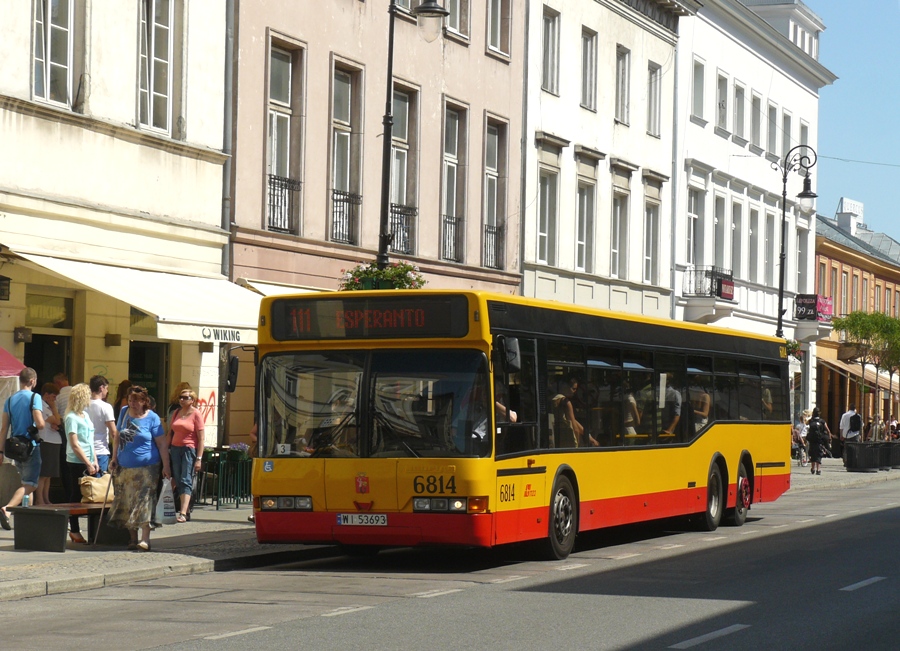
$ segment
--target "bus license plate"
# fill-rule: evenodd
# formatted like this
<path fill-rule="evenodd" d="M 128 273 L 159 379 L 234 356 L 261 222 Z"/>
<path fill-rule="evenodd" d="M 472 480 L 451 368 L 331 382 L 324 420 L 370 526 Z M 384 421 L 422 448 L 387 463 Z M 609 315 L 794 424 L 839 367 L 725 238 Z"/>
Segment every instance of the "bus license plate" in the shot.
<path fill-rule="evenodd" d="M 387 526 L 387 514 L 381 514 L 352 513 L 354 514 L 338 514 L 337 519 L 337 525 L 343 525 L 374 526 Z"/>

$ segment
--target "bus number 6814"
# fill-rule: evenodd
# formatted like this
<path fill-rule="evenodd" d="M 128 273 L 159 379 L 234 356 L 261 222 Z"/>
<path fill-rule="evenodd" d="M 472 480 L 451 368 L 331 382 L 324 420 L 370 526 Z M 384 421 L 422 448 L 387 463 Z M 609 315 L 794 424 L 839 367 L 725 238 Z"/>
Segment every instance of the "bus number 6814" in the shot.
<path fill-rule="evenodd" d="M 414 477 L 413 487 L 416 494 L 443 494 L 445 493 L 456 494 L 456 487 L 455 476 L 446 477 L 433 475 L 425 476 L 420 476 Z"/>

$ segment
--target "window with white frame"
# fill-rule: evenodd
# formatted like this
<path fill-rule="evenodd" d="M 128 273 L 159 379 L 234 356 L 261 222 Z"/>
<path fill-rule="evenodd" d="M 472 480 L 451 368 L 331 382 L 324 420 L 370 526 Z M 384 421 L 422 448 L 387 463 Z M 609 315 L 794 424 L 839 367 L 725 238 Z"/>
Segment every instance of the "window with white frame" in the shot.
<path fill-rule="evenodd" d="M 484 266 L 497 269 L 503 268 L 503 254 L 505 243 L 506 188 L 505 181 L 507 175 L 508 124 L 492 118 L 487 121 L 485 133 L 484 192 Z"/>
<path fill-rule="evenodd" d="M 510 53 L 509 37 L 511 17 L 510 16 L 510 6 L 511 0 L 487 0 L 487 39 L 488 49 L 507 55 Z"/>
<path fill-rule="evenodd" d="M 752 207 L 750 210 L 748 265 L 749 263 L 748 279 L 752 282 L 759 282 L 759 274 L 760 246 L 761 236 L 760 211 Z"/>
<path fill-rule="evenodd" d="M 412 184 L 410 160 L 411 136 L 416 131 L 412 126 L 415 117 L 410 113 L 413 106 L 412 93 L 399 90 L 395 90 L 393 94 L 392 114 L 393 118 L 392 131 L 392 162 L 391 185 L 391 203 L 404 206 L 412 203 L 410 199 L 410 192 Z"/>
<path fill-rule="evenodd" d="M 796 230 L 797 244 L 797 278 L 796 291 L 799 293 L 809 293 L 807 285 L 808 277 L 809 252 L 808 245 L 808 230 L 799 228 Z"/>
<path fill-rule="evenodd" d="M 559 13 L 545 6 L 543 14 L 543 26 L 542 41 L 543 45 L 542 58 L 542 89 L 554 94 L 559 94 L 559 35 L 560 17 Z"/>
<path fill-rule="evenodd" d="M 816 293 L 823 296 L 826 295 L 827 267 L 826 262 L 820 262 L 819 265 L 818 281 L 817 279 L 818 284 L 816 288 Z"/>
<path fill-rule="evenodd" d="M 468 36 L 468 22 L 469 0 L 446 0 L 445 7 L 449 13 L 446 19 L 446 28 L 450 32 L 464 36 Z"/>
<path fill-rule="evenodd" d="M 727 130 L 728 126 L 727 122 L 728 112 L 728 79 L 725 75 L 717 74 L 716 101 L 716 126 L 720 129 Z"/>
<path fill-rule="evenodd" d="M 832 267 L 830 277 L 830 291 L 828 295 L 831 297 L 833 309 L 839 305 L 838 300 L 839 299 L 838 292 L 838 271 L 836 267 Z M 822 295 L 826 294 L 823 290 Z"/>
<path fill-rule="evenodd" d="M 792 118 L 791 114 L 787 112 L 783 112 L 782 117 L 782 146 L 781 155 L 785 156 L 792 147 Z"/>
<path fill-rule="evenodd" d="M 557 201 L 558 197 L 558 171 L 541 168 L 539 178 L 539 207 L 537 238 L 537 262 L 553 266 L 556 262 Z"/>
<path fill-rule="evenodd" d="M 885 288 L 885 299 L 884 308 L 885 314 L 890 315 L 891 310 L 891 306 L 892 292 L 891 288 Z"/>
<path fill-rule="evenodd" d="M 448 104 L 445 108 L 443 148 L 442 227 L 441 240 L 442 259 L 463 262 L 465 199 L 465 183 L 459 172 L 465 167 L 467 144 L 466 140 L 467 126 L 467 110 Z"/>
<path fill-rule="evenodd" d="M 732 236 L 731 259 L 731 267 L 733 276 L 737 278 L 742 276 L 742 262 L 743 258 L 742 253 L 743 237 L 742 239 L 743 215 L 743 205 L 738 202 L 732 202 L 732 217 L 731 230 Z"/>
<path fill-rule="evenodd" d="M 610 257 L 610 276 L 614 278 L 627 279 L 627 253 L 628 231 L 628 195 L 614 189 L 612 210 L 610 244 L 611 248 Z"/>
<path fill-rule="evenodd" d="M 726 216 L 726 202 L 725 197 L 717 195 L 714 200 L 714 265 L 721 269 L 725 269 L 726 265 L 726 259 L 725 257 L 728 244 L 726 240 L 728 232 Z"/>
<path fill-rule="evenodd" d="M 735 84 L 734 89 L 733 129 L 734 134 L 740 138 L 745 138 L 745 105 L 746 103 L 745 90 L 743 86 Z"/>
<path fill-rule="evenodd" d="M 686 244 L 686 262 L 690 265 L 699 266 L 703 264 L 703 213 L 704 193 L 697 189 L 691 188 L 688 192 L 687 223 Z"/>
<path fill-rule="evenodd" d="M 705 66 L 703 62 L 695 59 L 693 65 L 692 94 L 691 115 L 702 119 L 704 115 L 703 107 L 704 101 L 704 88 Z"/>
<path fill-rule="evenodd" d="M 294 78 L 296 70 L 300 70 L 300 50 L 291 51 L 273 46 L 270 51 L 269 72 L 269 89 L 267 139 L 267 228 L 278 232 L 295 233 L 298 227 L 297 218 L 300 203 L 297 199 L 300 189 L 299 142 L 296 142 L 301 132 L 294 116 L 294 108 L 299 106 L 300 82 Z"/>
<path fill-rule="evenodd" d="M 765 284 L 770 287 L 774 286 L 776 252 L 777 244 L 776 240 L 775 217 L 773 213 L 766 213 L 765 245 L 764 249 L 765 257 Z"/>
<path fill-rule="evenodd" d="M 860 309 L 865 312 L 869 312 L 869 301 L 868 280 L 868 276 L 864 274 L 862 281 L 862 293 L 860 297 Z"/>
<path fill-rule="evenodd" d="M 70 106 L 72 81 L 74 13 L 72 0 L 36 0 L 34 6 L 34 22 L 33 93 L 35 98 L 66 106 Z"/>
<path fill-rule="evenodd" d="M 658 280 L 659 222 L 659 213 L 660 207 L 658 203 L 651 201 L 646 201 L 645 208 L 644 239 L 643 262 L 643 280 L 645 283 L 656 284 Z"/>
<path fill-rule="evenodd" d="M 616 90 L 615 119 L 619 122 L 625 124 L 629 124 L 630 96 L 630 51 L 626 48 L 620 45 L 616 48 Z"/>
<path fill-rule="evenodd" d="M 336 190 L 344 192 L 351 192 L 351 159 L 352 105 L 354 98 L 354 91 L 353 76 L 350 72 L 336 69 L 334 74 L 333 111 L 332 129 L 333 133 L 333 180 L 332 187 Z"/>
<path fill-rule="evenodd" d="M 647 133 L 657 137 L 661 135 L 661 67 L 653 62 L 648 63 L 647 100 Z"/>
<path fill-rule="evenodd" d="M 882 287 L 876 283 L 874 299 L 875 300 L 874 309 L 875 312 L 882 312 L 881 297 L 881 293 Z"/>
<path fill-rule="evenodd" d="M 578 184 L 578 209 L 576 227 L 575 270 L 589 273 L 593 272 L 593 244 L 596 186 L 592 183 L 580 180 Z"/>
<path fill-rule="evenodd" d="M 844 270 L 841 274 L 841 316 L 845 316 L 849 313 L 848 308 L 848 292 L 849 286 L 848 273 Z"/>
<path fill-rule="evenodd" d="M 758 148 L 762 148 L 762 136 L 761 132 L 762 114 L 762 98 L 754 93 L 751 103 L 751 144 Z"/>
<path fill-rule="evenodd" d="M 358 141 L 354 134 L 359 132 L 359 123 L 361 108 L 359 104 L 359 71 L 335 67 L 333 75 L 332 104 L 332 231 L 332 240 L 352 244 L 357 244 L 358 222 L 358 209 L 362 199 L 359 193 L 360 181 Z"/>
<path fill-rule="evenodd" d="M 597 78 L 597 34 L 587 29 L 583 29 L 582 34 L 582 69 L 581 92 L 581 106 L 591 110 L 596 110 Z"/>
<path fill-rule="evenodd" d="M 778 137 L 778 110 L 776 106 L 772 104 L 768 104 L 767 137 L 767 153 L 774 156 L 778 155 L 777 149 Z"/>
<path fill-rule="evenodd" d="M 173 78 L 174 16 L 172 0 L 142 0 L 140 4 L 139 99 L 139 119 L 141 124 L 167 133 L 171 130 Z"/>
<path fill-rule="evenodd" d="M 808 145 L 809 141 L 809 125 L 801 121 L 800 130 L 800 135 L 799 144 Z"/>

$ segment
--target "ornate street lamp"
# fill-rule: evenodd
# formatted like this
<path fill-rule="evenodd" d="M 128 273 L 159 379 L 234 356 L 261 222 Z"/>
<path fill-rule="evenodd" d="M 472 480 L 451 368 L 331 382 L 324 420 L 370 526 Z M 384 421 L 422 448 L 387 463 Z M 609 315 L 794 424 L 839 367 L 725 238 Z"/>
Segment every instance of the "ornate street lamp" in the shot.
<path fill-rule="evenodd" d="M 787 226 L 786 217 L 787 187 L 788 174 L 792 171 L 801 173 L 804 179 L 802 192 L 797 195 L 803 210 L 810 210 L 813 206 L 813 201 L 817 196 L 811 189 L 811 182 L 808 171 L 817 163 L 817 155 L 814 149 L 807 145 L 797 145 L 786 152 L 783 160 L 771 163 L 774 170 L 781 171 L 783 180 L 781 237 L 780 250 L 780 268 L 779 275 L 777 323 L 775 336 L 783 339 L 783 318 L 785 311 L 784 305 L 785 263 L 786 254 L 785 249 L 786 230 Z"/>
<path fill-rule="evenodd" d="M 390 229 L 391 154 L 392 150 L 393 61 L 395 16 L 397 12 L 396 0 L 390 0 L 389 17 L 386 106 L 385 114 L 383 118 L 383 158 L 379 244 L 376 260 L 378 268 L 383 269 L 388 265 L 388 249 L 394 236 Z M 433 42 L 439 35 L 443 19 L 449 15 L 449 11 L 442 6 L 435 0 L 424 0 L 409 12 L 417 18 L 417 24 L 426 42 Z"/>

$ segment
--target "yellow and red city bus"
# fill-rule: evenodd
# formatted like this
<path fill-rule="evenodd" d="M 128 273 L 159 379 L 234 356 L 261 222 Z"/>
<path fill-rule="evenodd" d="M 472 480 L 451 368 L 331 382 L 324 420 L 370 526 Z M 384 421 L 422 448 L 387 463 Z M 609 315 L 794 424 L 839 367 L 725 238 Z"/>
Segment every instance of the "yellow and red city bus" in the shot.
<path fill-rule="evenodd" d="M 790 426 L 787 354 L 783 340 L 711 327 L 475 291 L 350 291 L 270 297 L 262 301 L 258 335 L 257 403 L 259 448 L 252 479 L 257 535 L 261 543 L 337 543 L 357 551 L 385 546 L 454 545 L 487 547 L 520 541 L 544 540 L 549 557 L 563 559 L 571 552 L 577 532 L 674 516 L 691 516 L 704 530 L 714 530 L 723 519 L 741 526 L 752 502 L 774 500 L 790 487 Z"/>

